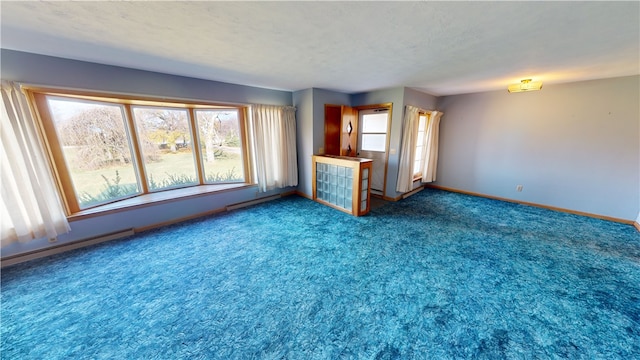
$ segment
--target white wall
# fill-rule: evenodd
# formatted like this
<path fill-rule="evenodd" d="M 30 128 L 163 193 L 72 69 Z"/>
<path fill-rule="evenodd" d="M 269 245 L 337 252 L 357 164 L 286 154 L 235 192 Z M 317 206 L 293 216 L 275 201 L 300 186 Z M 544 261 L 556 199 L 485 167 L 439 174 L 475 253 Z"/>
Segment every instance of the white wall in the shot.
<path fill-rule="evenodd" d="M 245 104 L 255 103 L 281 105 L 292 105 L 292 93 L 203 80 L 91 63 L 25 53 L 2 49 L 0 55 L 2 59 L 1 68 L 1 79 L 45 86 L 90 90 L 104 92 L 174 98 Z M 224 208 L 229 205 L 254 200 L 258 197 L 270 195 L 292 190 L 291 188 L 259 195 L 255 186 L 241 189 L 209 194 L 205 196 L 195 197 L 123 211 L 113 214 L 98 216 L 70 222 L 71 232 L 58 238 L 56 243 L 50 245 L 46 239 L 39 239 L 24 244 L 16 243 L 2 249 L 2 258 L 14 255 L 104 235 L 132 228 L 143 228 L 165 222 L 169 222 Z"/>
<path fill-rule="evenodd" d="M 640 127 L 639 102 L 640 76 L 618 78 L 554 85 L 545 85 L 542 91 L 510 94 L 506 91 L 500 91 L 443 97 L 438 100 L 438 108 L 444 112 L 440 127 L 440 146 L 437 185 L 483 194 L 627 220 L 635 220 L 640 210 Z M 522 193 L 515 190 L 518 184 L 524 185 Z"/>

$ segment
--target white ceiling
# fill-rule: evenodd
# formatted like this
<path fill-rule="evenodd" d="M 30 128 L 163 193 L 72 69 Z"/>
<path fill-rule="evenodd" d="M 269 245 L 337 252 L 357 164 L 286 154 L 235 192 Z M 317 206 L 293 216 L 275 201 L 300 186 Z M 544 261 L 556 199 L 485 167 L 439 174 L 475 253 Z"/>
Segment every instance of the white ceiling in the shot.
<path fill-rule="evenodd" d="M 2 48 L 253 86 L 294 91 L 313 87 L 351 93 L 401 86 L 411 87 L 435 95 L 445 95 L 501 89 L 524 78 L 532 78 L 548 84 L 640 74 L 640 2 L 251 2 L 13 2 L 4 0 L 0 2 Z"/>

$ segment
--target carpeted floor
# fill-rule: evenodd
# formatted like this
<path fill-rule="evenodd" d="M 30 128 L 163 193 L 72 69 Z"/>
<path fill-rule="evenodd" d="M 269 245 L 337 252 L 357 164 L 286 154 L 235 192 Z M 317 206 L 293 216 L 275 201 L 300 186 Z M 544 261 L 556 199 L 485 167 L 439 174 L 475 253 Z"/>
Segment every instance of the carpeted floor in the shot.
<path fill-rule="evenodd" d="M 1 289 L 1 358 L 6 359 L 457 359 L 640 359 L 640 234 L 631 226 L 437 190 L 427 189 L 405 200 L 376 207 L 369 215 L 357 218 L 306 199 L 293 196 L 244 209 L 138 234 L 132 237 L 3 269 Z"/>

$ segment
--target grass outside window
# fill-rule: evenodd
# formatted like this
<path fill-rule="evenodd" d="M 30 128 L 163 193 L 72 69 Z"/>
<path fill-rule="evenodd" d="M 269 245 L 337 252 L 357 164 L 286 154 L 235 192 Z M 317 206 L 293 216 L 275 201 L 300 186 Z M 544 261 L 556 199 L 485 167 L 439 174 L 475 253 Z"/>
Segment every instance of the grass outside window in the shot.
<path fill-rule="evenodd" d="M 90 95 L 31 90 L 29 94 L 41 124 L 57 179 L 68 215 L 107 204 L 158 191 L 213 184 L 244 184 L 249 177 L 244 120 L 245 108 L 237 106 L 225 106 L 204 104 L 156 102 L 147 100 L 129 99 Z"/>

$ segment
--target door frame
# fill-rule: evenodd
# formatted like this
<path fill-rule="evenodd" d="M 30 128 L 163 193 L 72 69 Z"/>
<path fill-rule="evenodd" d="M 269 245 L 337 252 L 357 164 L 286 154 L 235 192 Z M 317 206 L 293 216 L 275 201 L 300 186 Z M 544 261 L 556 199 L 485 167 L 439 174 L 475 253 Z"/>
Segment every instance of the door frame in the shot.
<path fill-rule="evenodd" d="M 354 106 L 353 108 L 358 111 L 358 122 L 360 122 L 360 111 L 362 110 L 383 109 L 388 111 L 387 125 L 384 161 L 384 171 L 383 184 L 382 197 L 386 198 L 387 175 L 388 169 L 389 150 L 390 142 L 390 135 L 392 118 L 393 108 L 393 102 L 388 103 L 370 104 L 371 105 Z M 360 140 L 361 134 L 361 130 L 362 126 L 358 126 L 358 140 Z M 358 141 L 358 148 L 360 145 L 360 141 Z"/>

